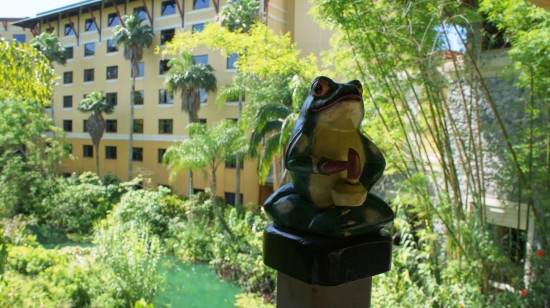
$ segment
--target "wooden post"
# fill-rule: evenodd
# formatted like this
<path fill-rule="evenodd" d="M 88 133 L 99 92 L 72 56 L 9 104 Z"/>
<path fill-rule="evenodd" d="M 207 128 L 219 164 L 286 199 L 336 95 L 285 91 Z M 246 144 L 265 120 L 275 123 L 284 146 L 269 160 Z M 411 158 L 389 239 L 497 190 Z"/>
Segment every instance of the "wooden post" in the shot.
<path fill-rule="evenodd" d="M 346 238 L 333 238 L 298 232 L 269 224 L 264 233 L 264 263 L 278 271 L 277 298 L 277 307 L 297 307 L 301 308 L 314 307 L 318 308 L 327 307 L 370 307 L 372 276 L 388 271 L 391 266 L 391 256 L 392 244 L 390 234 L 377 233 Z"/>

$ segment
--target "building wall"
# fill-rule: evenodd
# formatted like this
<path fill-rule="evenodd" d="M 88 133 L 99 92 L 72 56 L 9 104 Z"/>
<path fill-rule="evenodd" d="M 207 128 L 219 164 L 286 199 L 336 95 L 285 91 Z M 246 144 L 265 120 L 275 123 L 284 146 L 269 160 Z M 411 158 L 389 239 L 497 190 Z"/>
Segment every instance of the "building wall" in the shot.
<path fill-rule="evenodd" d="M 18 21 L 23 18 L 4 18 L 0 17 L 0 38 L 8 40 L 12 40 L 16 38 L 20 40 L 21 39 L 28 43 L 32 39 L 32 35 L 29 31 L 17 26 L 13 25 L 13 23 Z"/>
<path fill-rule="evenodd" d="M 60 76 L 53 103 L 55 126 L 64 127 L 64 122 L 71 121 L 72 129 L 66 132 L 66 141 L 71 144 L 73 157 L 62 161 L 59 171 L 64 173 L 90 171 L 95 171 L 95 154 L 100 156 L 100 175 L 113 174 L 124 180 L 127 178 L 131 78 L 129 61 L 124 59 L 122 46 L 115 52 L 107 52 L 108 40 L 112 38 L 114 27 L 108 27 L 108 16 L 119 11 L 121 15 L 131 14 L 134 8 L 144 6 L 144 1 L 123 1 L 115 7 L 102 3 L 91 12 L 86 8 L 63 8 L 41 14 L 42 22 L 35 33 L 40 33 L 49 29 L 58 35 L 64 46 L 73 49 L 73 57 L 64 65 L 53 65 Z M 155 35 L 153 46 L 144 52 L 144 75 L 136 79 L 135 89 L 144 93 L 144 102 L 142 106 L 135 106 L 135 119 L 144 119 L 143 133 L 134 133 L 134 147 L 143 147 L 143 161 L 133 161 L 133 175 L 142 174 L 153 185 L 169 185 L 167 166 L 158 162 L 158 150 L 167 148 L 177 141 L 185 140 L 187 135 L 188 115 L 181 110 L 179 97 L 175 97 L 173 104 L 159 104 L 159 97 L 166 75 L 159 72 L 159 65 L 162 57 L 154 53 L 155 47 L 160 45 L 161 31 L 171 29 L 177 31 L 191 31 L 194 25 L 217 20 L 216 10 L 210 0 L 208 8 L 193 10 L 193 1 L 182 1 L 184 12 L 183 19 L 176 8 L 175 14 L 161 16 L 162 1 L 147 0 L 146 4 L 153 22 L 146 18 L 145 22 L 151 25 Z M 76 108 L 83 97 L 93 91 L 102 91 L 106 93 L 117 93 L 117 106 L 112 114 L 104 115 L 106 120 L 116 120 L 117 132 L 106 132 L 101 142 L 98 153 L 93 152 L 93 157 L 84 157 L 84 146 L 92 146 L 92 142 L 84 127 L 84 121 L 90 115 L 79 112 Z M 268 25 L 278 33 L 301 31 L 305 28 L 315 28 L 310 19 L 300 27 L 301 19 L 295 20 L 296 9 L 307 11 L 305 2 L 286 0 L 271 0 L 266 6 L 265 19 Z M 206 120 L 211 128 L 223 119 L 237 119 L 238 111 L 235 103 L 227 103 L 220 107 L 215 104 L 216 93 L 209 93 L 207 102 L 201 105 L 199 117 Z M 245 160 L 241 176 L 241 191 L 245 205 L 261 202 L 255 161 Z M 207 55 L 209 64 L 215 69 L 219 87 L 230 82 L 235 70 L 227 68 L 227 59 L 216 52 L 200 48 L 194 51 L 194 55 Z M 222 196 L 235 191 L 235 169 L 221 165 L 217 172 L 218 188 L 216 194 Z M 187 194 L 187 172 L 182 172 L 171 185 L 178 193 Z M 194 187 L 201 190 L 209 186 L 209 179 L 199 171 L 194 174 Z M 159 134 L 159 119 L 173 119 L 173 134 Z M 107 67 L 117 66 L 118 78 L 107 80 Z M 86 30 L 86 20 L 95 17 L 99 29 Z M 94 81 L 84 82 L 84 72 L 88 69 L 94 69 Z M 106 157 L 106 147 L 116 147 L 116 159 Z M 65 24 L 74 23 L 75 34 L 65 35 Z M 86 44 L 95 46 L 95 55 L 85 56 Z M 64 83 L 63 74 L 72 72 L 72 83 Z M 64 96 L 72 97 L 72 107 L 64 106 Z M 228 3 L 224 0 L 220 0 L 220 11 Z M 307 51 L 320 52 L 311 48 Z M 69 17 L 66 13 L 75 12 Z M 316 36 L 319 40 L 327 38 Z"/>

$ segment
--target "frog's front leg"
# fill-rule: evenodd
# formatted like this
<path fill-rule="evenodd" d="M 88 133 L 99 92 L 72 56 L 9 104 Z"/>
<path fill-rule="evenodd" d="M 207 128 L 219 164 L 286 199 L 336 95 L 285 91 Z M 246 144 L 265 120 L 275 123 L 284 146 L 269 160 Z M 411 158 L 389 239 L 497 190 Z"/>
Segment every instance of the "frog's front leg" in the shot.
<path fill-rule="evenodd" d="M 321 157 L 308 155 L 306 156 L 301 156 L 290 158 L 286 163 L 286 168 L 292 172 L 307 174 L 312 174 L 329 175 L 344 171 L 348 169 L 348 163 L 345 161 L 333 160 Z"/>

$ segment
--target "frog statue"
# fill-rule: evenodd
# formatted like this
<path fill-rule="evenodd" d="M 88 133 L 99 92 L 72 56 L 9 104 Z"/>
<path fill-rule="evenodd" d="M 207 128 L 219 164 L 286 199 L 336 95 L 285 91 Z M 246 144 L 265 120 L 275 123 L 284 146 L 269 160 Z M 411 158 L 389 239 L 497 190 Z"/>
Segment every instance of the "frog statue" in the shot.
<path fill-rule="evenodd" d="M 336 83 L 327 77 L 321 76 L 314 79 L 309 94 L 304 103 L 293 131 L 285 157 L 285 166 L 290 172 L 292 182 L 281 187 L 266 200 L 264 208 L 273 219 L 275 225 L 303 232 L 332 237 L 346 237 L 365 234 L 377 231 L 394 219 L 394 213 L 384 201 L 369 191 L 381 176 L 385 167 L 385 160 L 381 152 L 375 144 L 361 133 L 360 128 L 364 113 L 364 105 L 362 97 L 362 85 L 357 79 L 344 84 Z"/>

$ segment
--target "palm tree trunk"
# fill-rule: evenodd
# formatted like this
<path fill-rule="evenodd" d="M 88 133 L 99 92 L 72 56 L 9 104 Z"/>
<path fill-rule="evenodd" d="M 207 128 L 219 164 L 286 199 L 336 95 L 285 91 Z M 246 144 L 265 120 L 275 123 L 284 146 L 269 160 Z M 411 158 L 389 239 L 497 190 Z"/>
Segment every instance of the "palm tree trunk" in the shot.
<path fill-rule="evenodd" d="M 191 169 L 189 169 L 188 172 L 188 195 L 190 195 L 194 194 L 193 179 L 193 174 Z"/>
<path fill-rule="evenodd" d="M 240 217 L 244 216 L 244 208 L 241 203 L 242 201 L 240 197 L 241 196 L 240 191 L 240 177 L 241 161 L 240 157 L 236 157 L 236 174 L 235 201 L 235 209 L 236 207 L 238 217 Z M 238 121 L 240 121 L 242 109 L 242 94 L 240 90 L 239 92 L 238 113 Z"/>
<path fill-rule="evenodd" d="M 94 143 L 95 151 L 96 169 L 96 174 L 99 179 L 100 177 L 99 160 L 99 143 L 95 144 Z"/>
<path fill-rule="evenodd" d="M 233 238 L 233 234 L 224 218 L 223 214 L 217 204 L 216 195 L 217 182 L 216 177 L 216 168 L 211 168 L 210 171 L 210 184 L 211 196 L 210 196 L 213 209 L 215 214 L 218 218 L 224 230 Z"/>
<path fill-rule="evenodd" d="M 188 195 L 192 195 L 194 194 L 193 175 L 192 171 L 190 168 L 188 171 Z M 189 123 L 193 123 L 194 120 L 192 115 L 191 112 L 188 112 L 188 121 Z"/>
<path fill-rule="evenodd" d="M 132 163 L 133 151 L 133 147 L 134 115 L 134 111 L 135 89 L 135 79 L 136 74 L 135 69 L 136 63 L 132 63 L 131 66 L 132 78 L 132 82 L 130 100 L 130 116 L 129 123 L 130 121 L 129 132 L 129 138 L 128 161 L 128 181 L 131 181 L 133 176 Z"/>

